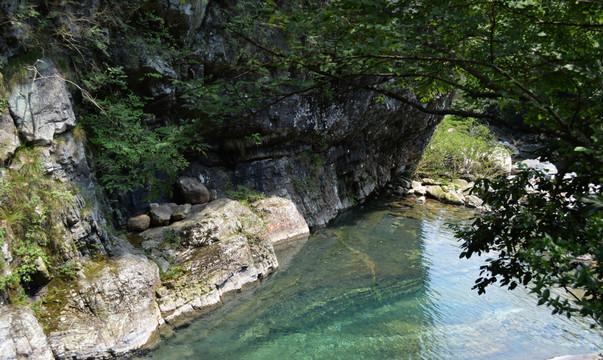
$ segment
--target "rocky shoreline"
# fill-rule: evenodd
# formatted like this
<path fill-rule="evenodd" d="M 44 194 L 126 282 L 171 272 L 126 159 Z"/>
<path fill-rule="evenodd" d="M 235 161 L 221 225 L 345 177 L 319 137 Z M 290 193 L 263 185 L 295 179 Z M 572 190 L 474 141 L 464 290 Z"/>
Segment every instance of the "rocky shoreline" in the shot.
<path fill-rule="evenodd" d="M 31 358 L 42 359 L 78 359 L 123 357 L 146 344 L 161 326 L 180 323 L 188 315 L 220 303 L 223 296 L 267 276 L 279 266 L 272 244 L 309 235 L 308 227 L 293 203 L 289 200 L 272 197 L 257 202 L 247 207 L 234 200 L 222 198 L 211 202 L 202 210 L 189 216 L 186 220 L 148 230 L 140 235 L 144 240 L 140 249 L 120 238 L 114 238 L 114 246 L 108 259 L 103 263 L 84 269 L 81 278 L 68 283 L 54 281 L 49 284 L 40 323 L 31 307 L 11 305 L 0 307 L 0 356 L 7 359 Z M 151 259 L 160 256 L 169 258 L 171 263 L 164 273 L 178 269 L 171 277 L 161 279 L 159 267 Z M 161 246 L 167 231 L 175 232 L 183 239 L 182 244 Z"/>

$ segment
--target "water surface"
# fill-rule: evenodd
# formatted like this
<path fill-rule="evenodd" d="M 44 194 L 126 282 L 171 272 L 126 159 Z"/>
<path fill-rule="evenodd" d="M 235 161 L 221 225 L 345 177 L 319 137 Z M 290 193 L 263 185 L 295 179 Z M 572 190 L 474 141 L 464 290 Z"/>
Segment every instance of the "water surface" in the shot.
<path fill-rule="evenodd" d="M 183 328 L 151 354 L 148 359 L 465 359 L 544 359 L 563 354 L 591 353 L 603 350 L 603 338 L 599 331 L 590 329 L 587 321 L 550 315 L 550 309 L 536 306 L 534 296 L 524 289 L 509 291 L 497 288 L 489 289 L 486 295 L 479 296 L 470 288 L 479 272 L 480 259 L 458 259 L 458 244 L 446 225 L 446 221 L 464 221 L 468 210 L 429 204 L 423 206 L 399 203 L 395 206 L 379 204 L 368 205 L 341 215 L 327 228 L 310 237 L 307 241 L 290 244 L 288 249 L 280 253 L 281 269 L 258 285 L 232 297 L 216 310 Z"/>

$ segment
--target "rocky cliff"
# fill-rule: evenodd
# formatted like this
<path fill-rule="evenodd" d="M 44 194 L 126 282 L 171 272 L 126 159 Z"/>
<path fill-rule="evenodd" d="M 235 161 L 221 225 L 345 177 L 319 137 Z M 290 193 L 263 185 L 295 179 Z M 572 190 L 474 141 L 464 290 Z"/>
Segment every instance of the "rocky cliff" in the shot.
<path fill-rule="evenodd" d="M 380 101 L 368 91 L 333 85 L 333 96 L 310 92 L 289 97 L 246 118 L 225 118 L 212 123 L 209 112 L 190 107 L 186 82 L 222 76 L 238 63 L 241 51 L 249 47 L 225 32 L 232 6 L 225 2 L 160 0 L 134 2 L 89 0 L 52 2 L 22 1 L 0 4 L 1 55 L 0 120 L 0 249 L 0 356 L 4 358 L 117 358 L 148 343 L 161 324 L 180 321 L 184 315 L 218 303 L 223 295 L 270 274 L 278 265 L 272 243 L 308 233 L 308 226 L 324 225 L 340 211 L 360 202 L 414 167 L 440 119 L 390 99 Z M 189 139 L 203 136 L 203 152 L 182 148 L 179 158 L 184 160 L 178 174 L 197 179 L 216 192 L 208 204 L 188 206 L 176 184 L 150 199 L 146 185 L 129 192 L 120 190 L 119 184 L 104 192 L 96 180 L 109 172 L 93 120 L 105 116 L 114 125 L 132 120 L 141 133 L 182 128 L 190 118 L 205 118 L 202 134 L 186 133 Z M 124 225 L 128 217 L 145 213 L 151 201 L 180 203 L 188 217 L 168 217 L 165 223 L 126 240 L 111 227 Z M 241 185 L 272 197 L 247 206 L 223 198 Z M 116 115 L 109 116 L 106 106 L 124 99 L 141 99 L 142 106 L 133 100 Z M 116 163 L 136 149 L 113 149 Z M 162 141 L 170 137 L 164 132 L 149 149 L 162 153 Z M 450 99 L 442 97 L 425 106 L 441 107 Z M 97 138 L 86 144 L 87 131 Z M 149 165 L 133 159 L 132 167 Z M 172 179 L 158 170 L 158 178 Z M 99 117 L 88 116 L 96 110 Z M 125 138 L 139 135 L 124 133 Z"/>

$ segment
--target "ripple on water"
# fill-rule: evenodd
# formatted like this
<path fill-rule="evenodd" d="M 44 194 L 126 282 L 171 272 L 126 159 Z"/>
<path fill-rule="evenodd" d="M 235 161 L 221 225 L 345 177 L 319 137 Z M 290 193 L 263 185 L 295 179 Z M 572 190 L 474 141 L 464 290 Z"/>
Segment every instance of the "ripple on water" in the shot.
<path fill-rule="evenodd" d="M 332 225 L 309 238 L 295 257 L 288 261 L 286 269 L 279 271 L 259 285 L 232 298 L 221 307 L 188 326 L 177 330 L 174 336 L 149 355 L 149 359 L 464 359 L 543 359 L 561 354 L 584 353 L 603 351 L 601 332 L 590 329 L 586 321 L 551 316 L 549 309 L 535 306 L 536 298 L 526 290 L 520 288 L 510 292 L 497 288 L 491 288 L 485 296 L 479 296 L 470 289 L 479 271 L 480 259 L 458 259 L 458 245 L 446 225 L 446 221 L 464 221 L 473 216 L 466 210 L 439 205 L 415 206 L 408 203 L 396 203 L 389 206 L 371 205 L 347 212 L 334 221 Z"/>

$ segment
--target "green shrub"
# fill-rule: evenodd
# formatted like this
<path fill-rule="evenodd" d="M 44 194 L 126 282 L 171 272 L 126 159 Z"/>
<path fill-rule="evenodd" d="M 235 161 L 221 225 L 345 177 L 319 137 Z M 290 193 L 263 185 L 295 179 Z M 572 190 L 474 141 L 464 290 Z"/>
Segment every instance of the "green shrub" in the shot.
<path fill-rule="evenodd" d="M 83 118 L 85 128 L 89 138 L 89 142 L 95 151 L 94 161 L 98 171 L 101 184 L 109 191 L 118 190 L 128 192 L 140 187 L 150 187 L 152 197 L 162 191 L 169 191 L 177 175 L 188 163 L 182 154 L 194 140 L 186 135 L 187 127 L 168 124 L 151 130 L 146 124 L 146 120 L 153 117 L 143 111 L 144 102 L 126 88 L 126 77 L 122 68 L 109 68 L 101 73 L 90 73 L 84 85 L 95 91 L 94 105 Z"/>
<path fill-rule="evenodd" d="M 230 190 L 226 192 L 226 195 L 233 199 L 238 201 L 247 206 L 251 203 L 265 198 L 265 194 L 262 192 L 257 192 L 246 187 L 242 186 L 238 186 L 236 190 Z"/>
<path fill-rule="evenodd" d="M 0 179 L 0 207 L 1 241 L 9 243 L 14 259 L 11 265 L 14 270 L 10 275 L 0 278 L 0 290 L 11 288 L 15 289 L 30 282 L 36 270 L 36 262 L 39 257 L 48 265 L 52 262 L 49 257 L 56 242 L 60 242 L 64 235 L 60 227 L 56 226 L 64 209 L 69 207 L 75 199 L 75 189 L 71 186 L 54 179 L 44 174 L 44 170 L 40 158 L 39 149 L 22 148 L 17 153 L 13 162 L 13 168 Z"/>
<path fill-rule="evenodd" d="M 500 171 L 491 155 L 495 148 L 501 151 L 507 151 L 498 147 L 487 127 L 471 119 L 461 119 L 448 116 L 439 124 L 418 165 L 417 172 L 432 177 L 445 177 L 456 178 L 466 171 L 479 176 L 488 177 L 498 175 Z"/>

